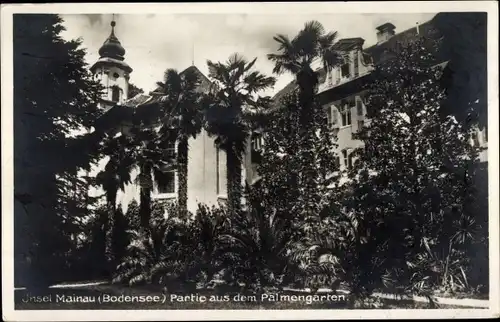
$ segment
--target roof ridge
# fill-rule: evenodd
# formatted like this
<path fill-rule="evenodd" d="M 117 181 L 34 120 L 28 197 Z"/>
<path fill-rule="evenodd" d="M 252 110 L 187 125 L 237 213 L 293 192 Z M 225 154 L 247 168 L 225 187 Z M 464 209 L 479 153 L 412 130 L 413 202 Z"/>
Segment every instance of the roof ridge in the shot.
<path fill-rule="evenodd" d="M 376 43 L 370 46 L 363 49 L 363 51 L 365 51 L 374 48 L 383 44 L 395 37 L 399 35 L 403 34 L 413 29 L 415 29 L 417 28 L 416 24 L 415 26 L 408 28 L 402 31 L 395 34 L 390 38 L 386 41 L 382 43 Z M 434 17 L 426 21 L 421 24 L 419 24 L 419 28 L 420 27 L 423 25 L 430 23 L 434 18 Z"/>

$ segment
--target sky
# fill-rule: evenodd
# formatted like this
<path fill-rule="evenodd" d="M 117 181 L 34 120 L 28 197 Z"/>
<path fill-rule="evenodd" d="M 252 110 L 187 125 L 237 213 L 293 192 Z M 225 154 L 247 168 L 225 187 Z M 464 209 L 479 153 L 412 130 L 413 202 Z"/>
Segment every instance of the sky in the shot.
<path fill-rule="evenodd" d="M 326 31 L 338 31 L 338 39 L 360 37 L 365 40 L 364 48 L 376 43 L 376 27 L 389 21 L 396 26 L 396 34 L 431 19 L 436 13 L 380 14 L 382 13 L 366 14 L 355 13 L 347 14 L 232 14 L 205 14 L 201 13 L 179 14 L 165 14 L 115 14 L 115 34 L 126 51 L 125 60 L 133 69 L 129 81 L 147 92 L 153 90 L 157 81 L 162 81 L 165 69 L 173 68 L 181 71 L 193 64 L 208 76 L 207 60 L 225 62 L 232 53 L 240 53 L 249 60 L 258 58 L 254 68 L 267 75 L 272 75 L 273 64 L 266 58 L 266 54 L 276 52 L 277 45 L 273 38 L 276 34 L 284 34 L 292 38 L 304 25 L 307 21 L 316 20 L 322 23 Z M 61 14 L 66 30 L 63 34 L 64 39 L 82 38 L 82 47 L 87 49 L 86 61 L 90 66 L 99 58 L 98 50 L 109 35 L 111 30 L 110 23 L 112 19 L 112 14 Z M 261 94 L 273 95 L 293 79 L 292 75 L 284 74 L 277 77 L 276 86 Z"/>

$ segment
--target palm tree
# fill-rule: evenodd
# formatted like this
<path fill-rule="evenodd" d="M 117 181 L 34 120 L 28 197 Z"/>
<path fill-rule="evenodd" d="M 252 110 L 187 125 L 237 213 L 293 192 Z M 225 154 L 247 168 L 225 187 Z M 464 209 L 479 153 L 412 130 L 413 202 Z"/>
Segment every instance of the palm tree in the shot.
<path fill-rule="evenodd" d="M 231 225 L 219 233 L 218 238 L 217 257 L 222 263 L 223 267 L 230 268 L 233 274 L 239 282 L 244 282 L 247 287 L 258 286 L 262 287 L 273 286 L 282 286 L 286 274 L 291 268 L 288 256 L 292 248 L 294 232 L 291 221 L 279 215 L 277 211 L 264 208 L 254 191 L 250 186 L 248 192 L 249 206 L 248 211 L 241 212 L 231 217 Z"/>
<path fill-rule="evenodd" d="M 201 132 L 203 117 L 200 101 L 202 94 L 198 91 L 201 81 L 196 68 L 191 67 L 179 74 L 175 69 L 168 69 L 165 73 L 163 82 L 156 83 L 161 87 L 162 92 L 166 95 L 165 99 L 162 103 L 163 112 L 167 115 L 171 115 L 176 121 L 175 127 L 177 131 L 175 135 L 178 141 L 177 154 L 177 165 L 179 182 L 178 195 L 178 202 L 180 211 L 187 215 L 187 202 L 188 154 L 189 147 L 188 142 L 189 138 L 195 138 Z"/>
<path fill-rule="evenodd" d="M 208 96 L 206 110 L 206 129 L 209 134 L 216 136 L 216 144 L 222 149 L 226 151 L 227 161 L 227 180 L 228 206 L 231 211 L 238 211 L 241 207 L 242 186 L 241 177 L 241 157 L 244 152 L 246 143 L 250 133 L 249 117 L 252 111 L 259 111 L 268 106 L 269 100 L 258 96 L 257 93 L 271 87 L 275 84 L 275 79 L 264 75 L 257 71 L 252 71 L 256 58 L 249 62 L 239 54 L 232 54 L 226 63 L 207 61 L 209 72 L 209 77 L 213 84 L 212 89 Z"/>
<path fill-rule="evenodd" d="M 205 284 L 211 282 L 215 274 L 223 268 L 217 255 L 219 238 L 230 223 L 228 219 L 227 213 L 225 208 L 212 206 L 212 208 L 202 204 L 199 204 L 194 220 L 191 225 L 193 238 L 196 245 L 195 255 L 197 259 L 198 266 L 198 270 L 206 274 Z"/>
<path fill-rule="evenodd" d="M 329 71 L 346 59 L 335 48 L 335 41 L 337 37 L 337 32 L 332 32 L 326 33 L 322 24 L 317 21 L 309 21 L 305 25 L 294 38 L 290 40 L 288 36 L 279 34 L 272 38 L 279 44 L 278 53 L 268 54 L 268 59 L 274 62 L 275 66 L 273 72 L 277 74 L 281 74 L 286 71 L 291 73 L 295 76 L 300 95 L 299 98 L 301 113 L 302 126 L 303 131 L 308 131 L 311 120 L 313 103 L 319 77 L 318 72 L 314 71 L 311 66 L 314 61 L 321 59 L 325 71 Z"/>
<path fill-rule="evenodd" d="M 113 248 L 113 243 L 115 230 L 116 210 L 116 201 L 118 190 L 124 190 L 126 184 L 131 183 L 131 173 L 134 162 L 131 142 L 126 136 L 120 136 L 106 140 L 102 149 L 102 153 L 110 157 L 103 171 L 99 172 L 96 177 L 96 184 L 102 186 L 105 193 L 108 217 L 105 226 L 105 253 L 110 269 L 114 266 L 115 256 L 115 252 Z"/>
<path fill-rule="evenodd" d="M 142 230 L 138 231 L 132 230 L 128 232 L 131 234 L 131 241 L 127 249 L 128 254 L 117 268 L 117 273 L 112 282 L 118 283 L 125 282 L 131 285 L 143 283 L 149 283 L 156 282 L 160 284 L 164 284 L 172 277 L 180 273 L 179 264 L 177 259 L 182 257 L 183 248 L 181 242 L 180 234 L 182 230 L 176 222 L 171 219 L 163 219 L 152 222 L 149 231 Z"/>
<path fill-rule="evenodd" d="M 162 181 L 164 177 L 164 172 L 174 167 L 174 163 L 170 156 L 166 154 L 162 146 L 164 146 L 164 135 L 161 135 L 157 129 L 140 126 L 133 127 L 130 133 L 136 147 L 134 153 L 134 165 L 139 169 L 139 173 L 137 177 L 138 183 L 141 187 L 140 192 L 140 199 L 139 212 L 141 229 L 146 232 L 150 229 L 151 209 L 151 194 L 153 185 Z"/>

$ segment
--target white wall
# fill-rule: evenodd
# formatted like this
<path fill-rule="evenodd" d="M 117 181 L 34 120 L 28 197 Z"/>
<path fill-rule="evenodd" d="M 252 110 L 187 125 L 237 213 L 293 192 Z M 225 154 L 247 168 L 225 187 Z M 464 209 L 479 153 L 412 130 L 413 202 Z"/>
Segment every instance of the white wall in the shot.
<path fill-rule="evenodd" d="M 189 142 L 188 171 L 188 210 L 195 212 L 198 207 L 199 202 L 211 205 L 217 205 L 219 196 L 225 196 L 226 182 L 226 157 L 224 151 L 219 150 L 219 195 L 217 192 L 217 149 L 214 142 L 214 138 L 211 137 L 203 130 L 195 139 L 191 138 Z"/>
<path fill-rule="evenodd" d="M 101 67 L 96 70 L 96 76 L 100 79 L 101 83 L 105 88 L 104 94 L 102 98 L 110 101 L 112 100 L 112 92 L 111 87 L 115 85 L 121 88 L 122 90 L 120 97 L 119 103 L 124 102 L 128 97 L 128 93 L 129 85 L 127 77 L 128 77 L 125 71 L 115 66 L 111 66 L 107 67 Z M 115 73 L 119 75 L 116 79 L 114 76 Z"/>

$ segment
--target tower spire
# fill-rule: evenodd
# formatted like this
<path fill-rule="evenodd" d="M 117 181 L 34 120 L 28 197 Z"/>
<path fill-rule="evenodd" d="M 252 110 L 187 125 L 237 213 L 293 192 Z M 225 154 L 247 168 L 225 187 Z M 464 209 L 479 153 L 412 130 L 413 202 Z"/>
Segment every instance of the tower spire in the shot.
<path fill-rule="evenodd" d="M 116 25 L 115 18 L 115 14 L 112 14 L 112 20 L 110 24 L 112 28 L 111 33 L 113 36 L 114 34 L 114 28 Z"/>

